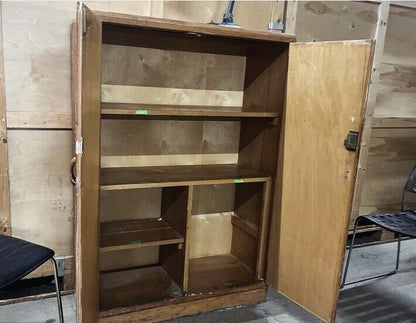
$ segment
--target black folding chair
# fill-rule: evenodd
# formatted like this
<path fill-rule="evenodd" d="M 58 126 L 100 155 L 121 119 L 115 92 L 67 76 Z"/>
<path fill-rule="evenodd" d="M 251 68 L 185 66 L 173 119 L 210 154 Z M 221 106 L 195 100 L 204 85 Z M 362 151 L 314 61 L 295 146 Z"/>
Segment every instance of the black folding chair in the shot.
<path fill-rule="evenodd" d="M 60 289 L 59 291 L 57 265 L 54 257 L 54 251 L 48 248 L 16 238 L 3 235 L 0 235 L 0 289 L 5 287 L 22 278 L 49 260 L 52 262 L 54 271 L 54 276 L 60 323 L 64 323 Z"/>
<path fill-rule="evenodd" d="M 372 215 L 366 215 L 360 216 L 356 219 L 352 239 L 350 248 L 348 254 L 341 286 L 341 288 L 347 285 L 374 279 L 394 274 L 398 271 L 399 266 L 401 239 L 402 235 L 416 238 L 416 212 L 411 210 L 404 210 L 405 192 L 416 193 L 416 164 L 412 170 L 408 179 L 402 191 L 401 206 L 401 211 L 394 213 L 387 213 Z M 396 265 L 393 271 L 383 274 L 346 283 L 346 279 L 350 261 L 351 254 L 353 249 L 358 225 L 374 224 L 387 230 L 398 234 L 398 240 L 396 260 Z"/>

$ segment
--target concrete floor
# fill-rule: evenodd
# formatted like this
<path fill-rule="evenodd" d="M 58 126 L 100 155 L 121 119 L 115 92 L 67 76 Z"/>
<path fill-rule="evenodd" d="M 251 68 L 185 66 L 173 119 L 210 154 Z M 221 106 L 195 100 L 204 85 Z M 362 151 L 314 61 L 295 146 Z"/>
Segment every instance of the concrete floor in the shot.
<path fill-rule="evenodd" d="M 336 320 L 337 323 L 370 322 L 374 323 L 407 322 L 416 322 L 416 240 L 410 240 L 402 243 L 401 263 L 400 271 L 395 275 L 362 284 L 353 285 L 341 290 Z M 280 322 L 284 323 L 301 322 L 322 322 L 270 288 L 267 302 L 253 306 L 241 307 L 173 320 L 172 323 L 211 322 Z M 349 279 L 359 279 L 371 275 L 391 270 L 394 266 L 395 258 L 396 244 L 385 244 L 355 249 L 352 255 Z M 24 322 L 49 323 L 57 322 L 57 313 L 56 302 L 54 298 L 9 305 L 0 307 L 0 323 L 7 323 Z M 73 295 L 63 297 L 64 315 L 67 322 L 75 322 L 75 304 Z"/>

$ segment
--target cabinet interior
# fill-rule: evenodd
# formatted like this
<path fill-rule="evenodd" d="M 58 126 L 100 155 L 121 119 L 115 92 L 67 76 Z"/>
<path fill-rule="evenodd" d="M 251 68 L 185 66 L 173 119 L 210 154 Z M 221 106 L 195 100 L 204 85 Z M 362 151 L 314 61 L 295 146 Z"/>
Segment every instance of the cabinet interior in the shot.
<path fill-rule="evenodd" d="M 264 279 L 265 252 L 273 183 L 276 175 L 278 147 L 287 72 L 288 44 L 262 40 L 240 39 L 193 33 L 185 33 L 102 23 L 101 72 L 101 155 L 99 247 L 100 273 L 100 310 L 105 311 L 201 293 L 205 293 L 258 283 Z"/>

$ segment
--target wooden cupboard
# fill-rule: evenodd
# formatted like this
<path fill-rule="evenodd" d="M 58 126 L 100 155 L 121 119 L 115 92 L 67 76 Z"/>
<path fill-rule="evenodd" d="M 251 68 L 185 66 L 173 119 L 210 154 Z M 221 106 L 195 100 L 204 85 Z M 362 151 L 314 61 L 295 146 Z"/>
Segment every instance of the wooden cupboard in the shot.
<path fill-rule="evenodd" d="M 75 154 L 73 172 L 76 199 L 76 293 L 78 322 L 158 321 L 236 305 L 257 303 L 266 300 L 266 285 L 270 285 L 323 319 L 330 321 L 334 316 L 347 229 L 347 221 L 356 163 L 356 152 L 345 150 L 344 140 L 349 131 L 360 131 L 372 49 L 371 41 L 296 44 L 294 35 L 264 32 L 112 13 L 92 11 L 80 4 L 77 20 L 72 27 L 72 57 Z M 318 225 L 327 226 L 324 237 L 318 235 Z M 311 292 L 320 295 L 321 290 L 330 296 L 310 298 Z M 322 275 L 321 270 L 325 263 L 329 265 Z"/>

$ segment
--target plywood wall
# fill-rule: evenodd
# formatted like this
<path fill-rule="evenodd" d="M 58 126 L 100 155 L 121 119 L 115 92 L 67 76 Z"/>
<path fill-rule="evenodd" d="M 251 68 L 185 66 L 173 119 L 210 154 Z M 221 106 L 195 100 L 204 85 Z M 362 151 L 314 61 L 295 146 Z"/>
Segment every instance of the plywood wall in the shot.
<path fill-rule="evenodd" d="M 10 222 L 10 206 L 9 183 L 8 160 L 8 149 L 7 134 L 6 115 L 5 98 L 3 76 L 4 76 L 3 67 L 3 48 L 1 34 L 1 16 L 0 18 L 0 234 L 10 235 L 11 231 Z"/>
<path fill-rule="evenodd" d="M 11 224 L 12 235 L 53 248 L 58 256 L 73 256 L 73 228 L 72 187 L 69 181 L 69 165 L 72 154 L 72 118 L 70 89 L 70 24 L 76 17 L 76 2 L 52 1 L 25 1 L 21 2 L 2 2 L 2 17 L 1 26 L 3 30 L 4 70 L 9 147 Z M 91 9 L 200 22 L 221 21 L 228 2 L 218 1 L 193 1 L 189 2 L 173 1 L 85 1 Z M 266 30 L 274 9 L 273 20 L 281 20 L 283 16 L 283 3 L 276 4 L 266 1 L 237 2 L 234 9 L 235 21 L 242 26 L 259 30 Z M 51 269 L 45 266 L 33 276 L 51 275 Z M 103 266 L 110 269 L 111 261 L 103 258 Z"/>
<path fill-rule="evenodd" d="M 368 158 L 367 170 L 362 184 L 363 188 L 359 212 L 362 214 L 396 210 L 400 207 L 401 191 L 412 167 L 416 164 L 416 46 L 416 34 L 410 31 L 416 30 L 416 9 L 391 5 L 388 16 L 387 27 L 379 79 L 377 85 L 377 92 L 373 123 L 373 127 Z"/>
<path fill-rule="evenodd" d="M 6 103 L 9 149 L 11 225 L 12 235 L 47 246 L 55 250 L 57 255 L 68 256 L 73 255 L 73 232 L 72 187 L 68 180 L 68 170 L 72 149 L 70 86 L 69 24 L 75 15 L 75 3 L 34 2 L 26 3 L 2 2 L 2 17 Z M 34 276 L 50 274 L 51 268 L 44 265 Z"/>
<path fill-rule="evenodd" d="M 370 39 L 374 38 L 375 28 L 376 30 L 378 3 L 370 3 L 346 1 L 299 1 L 297 5 L 297 9 L 295 31 L 298 41 L 330 41 L 341 40 Z"/>
<path fill-rule="evenodd" d="M 398 209 L 400 202 L 400 191 L 412 166 L 416 163 L 415 143 L 416 139 L 416 66 L 416 34 L 409 31 L 416 30 L 416 8 L 409 8 L 409 3 L 402 3 L 407 6 L 385 5 L 386 17 L 381 17 L 380 4 L 375 2 L 325 1 L 299 1 L 297 5 L 295 21 L 295 32 L 299 41 L 347 40 L 352 39 L 375 39 L 377 28 L 381 30 L 378 41 L 379 48 L 379 61 L 375 64 L 381 68 L 375 71 L 374 83 L 374 115 L 370 112 L 368 116 L 369 130 L 365 148 L 367 150 L 360 160 L 359 179 L 355 190 L 360 193 L 355 198 L 355 204 L 350 224 L 353 225 L 355 219 L 358 215 Z"/>

